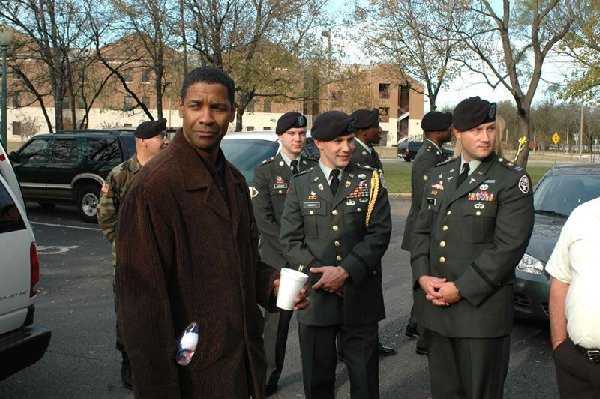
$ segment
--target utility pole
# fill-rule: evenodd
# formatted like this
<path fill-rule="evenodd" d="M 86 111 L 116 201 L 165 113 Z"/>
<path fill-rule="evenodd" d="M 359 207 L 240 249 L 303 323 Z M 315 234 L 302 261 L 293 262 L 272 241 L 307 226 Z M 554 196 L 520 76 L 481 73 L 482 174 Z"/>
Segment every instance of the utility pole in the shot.
<path fill-rule="evenodd" d="M 584 122 L 584 107 L 582 103 L 581 107 L 580 122 L 579 142 L 579 153 L 580 157 L 581 157 L 583 149 L 583 134 L 584 126 L 583 128 Z"/>

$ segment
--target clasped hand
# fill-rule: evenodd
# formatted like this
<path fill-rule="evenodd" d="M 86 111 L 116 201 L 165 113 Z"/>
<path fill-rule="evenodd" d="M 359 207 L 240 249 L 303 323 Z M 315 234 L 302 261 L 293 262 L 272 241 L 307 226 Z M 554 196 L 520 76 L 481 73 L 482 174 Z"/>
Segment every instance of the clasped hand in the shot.
<path fill-rule="evenodd" d="M 343 286 L 349 275 L 346 270 L 338 266 L 324 266 L 320 267 L 316 267 L 310 268 L 310 272 L 315 273 L 320 273 L 321 275 L 320 279 L 311 287 L 316 290 L 321 289 L 331 293 L 334 293 L 340 296 L 343 296 Z"/>
<path fill-rule="evenodd" d="M 441 278 L 429 276 L 423 276 L 418 279 L 419 284 L 425 293 L 426 299 L 436 306 L 448 306 L 457 302 L 462 298 L 454 282 L 448 282 L 445 278 Z"/>

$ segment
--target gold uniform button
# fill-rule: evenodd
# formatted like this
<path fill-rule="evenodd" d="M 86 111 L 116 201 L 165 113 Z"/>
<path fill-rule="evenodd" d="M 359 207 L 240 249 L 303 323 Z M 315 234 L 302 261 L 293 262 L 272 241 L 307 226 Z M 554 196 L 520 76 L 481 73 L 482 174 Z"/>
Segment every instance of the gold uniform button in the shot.
<path fill-rule="evenodd" d="M 335 226 L 332 226 L 333 231 L 337 231 L 338 230 L 338 226 L 337 225 L 333 225 Z"/>
<path fill-rule="evenodd" d="M 481 211 L 476 211 L 476 215 L 479 216 L 481 215 Z"/>
<path fill-rule="evenodd" d="M 447 215 L 451 215 L 452 213 L 451 209 L 450 211 L 449 209 L 447 212 Z"/>
<path fill-rule="evenodd" d="M 332 213 L 332 215 L 337 215 L 338 213 L 338 211 L 337 210 L 333 210 Z"/>
<path fill-rule="evenodd" d="M 336 255 L 336 260 L 339 261 L 343 260 L 342 259 L 342 257 L 338 255 L 337 257 Z"/>
<path fill-rule="evenodd" d="M 446 247 L 446 243 L 445 241 L 441 241 L 439 245 L 443 248 Z"/>
<path fill-rule="evenodd" d="M 334 241 L 334 245 L 337 247 L 341 247 L 341 243 L 338 241 Z"/>
<path fill-rule="evenodd" d="M 446 262 L 446 258 L 442 256 L 442 257 L 439 258 L 439 262 L 441 263 L 445 263 Z"/>
<path fill-rule="evenodd" d="M 442 228 L 443 231 L 446 231 L 450 228 L 446 225 L 444 225 Z"/>

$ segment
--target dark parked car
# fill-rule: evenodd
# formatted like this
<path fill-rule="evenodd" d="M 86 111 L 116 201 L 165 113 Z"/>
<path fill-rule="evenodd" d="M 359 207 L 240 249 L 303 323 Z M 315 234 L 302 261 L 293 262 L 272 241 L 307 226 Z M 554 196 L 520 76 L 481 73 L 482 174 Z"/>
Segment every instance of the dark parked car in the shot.
<path fill-rule="evenodd" d="M 35 135 L 17 151 L 12 152 L 9 156 L 12 163 L 25 200 L 38 202 L 43 207 L 52 208 L 57 202 L 72 202 L 77 205 L 81 218 L 88 222 L 96 222 L 96 207 L 98 203 L 100 190 L 104 180 L 112 168 L 129 158 L 135 153 L 135 140 L 132 131 L 87 130 Z"/>
<path fill-rule="evenodd" d="M 577 206 L 592 199 L 600 197 L 600 165 L 591 165 L 557 165 L 550 169 L 537 184 L 534 195 L 534 204 L 536 215 L 533 233 L 528 247 L 524 256 L 516 268 L 515 299 L 515 309 L 518 317 L 543 320 L 548 318 L 549 275 L 545 271 L 545 266 L 554 248 L 566 219 Z"/>
<path fill-rule="evenodd" d="M 265 131 L 263 132 L 238 132 L 225 135 L 221 143 L 221 148 L 226 159 L 234 165 L 243 175 L 250 187 L 253 185 L 254 171 L 263 161 L 276 155 L 280 144 L 277 140 L 277 135 L 273 132 Z"/>
<path fill-rule="evenodd" d="M 411 141 L 405 140 L 398 143 L 397 149 L 397 153 L 399 158 L 403 158 L 406 162 L 410 162 L 415 158 L 418 151 L 424 143 L 421 141 Z M 442 150 L 446 155 L 449 158 L 453 156 L 453 150 L 443 146 Z"/>

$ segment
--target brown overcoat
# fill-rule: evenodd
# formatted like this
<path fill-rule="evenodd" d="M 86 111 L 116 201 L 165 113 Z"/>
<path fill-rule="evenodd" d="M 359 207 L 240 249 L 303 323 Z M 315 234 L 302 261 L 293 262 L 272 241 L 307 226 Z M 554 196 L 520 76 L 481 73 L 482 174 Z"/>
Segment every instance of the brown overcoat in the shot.
<path fill-rule="evenodd" d="M 262 337 L 263 319 L 258 304 L 265 306 L 271 304 L 275 270 L 260 261 L 257 248 L 258 237 L 247 185 L 241 173 L 227 162 L 225 170 L 229 207 L 202 158 L 188 143 L 180 130 L 170 146 L 146 165 L 138 175 L 121 209 L 117 250 L 119 262 L 117 269 L 118 294 L 120 298 L 118 313 L 122 323 L 125 346 L 131 362 L 136 398 L 246 399 L 250 396 L 259 399 L 264 397 L 265 361 Z M 188 367 L 181 367 L 175 362 L 176 343 L 184 329 L 190 322 L 198 322 L 200 329 L 200 338 L 196 353 Z"/>

